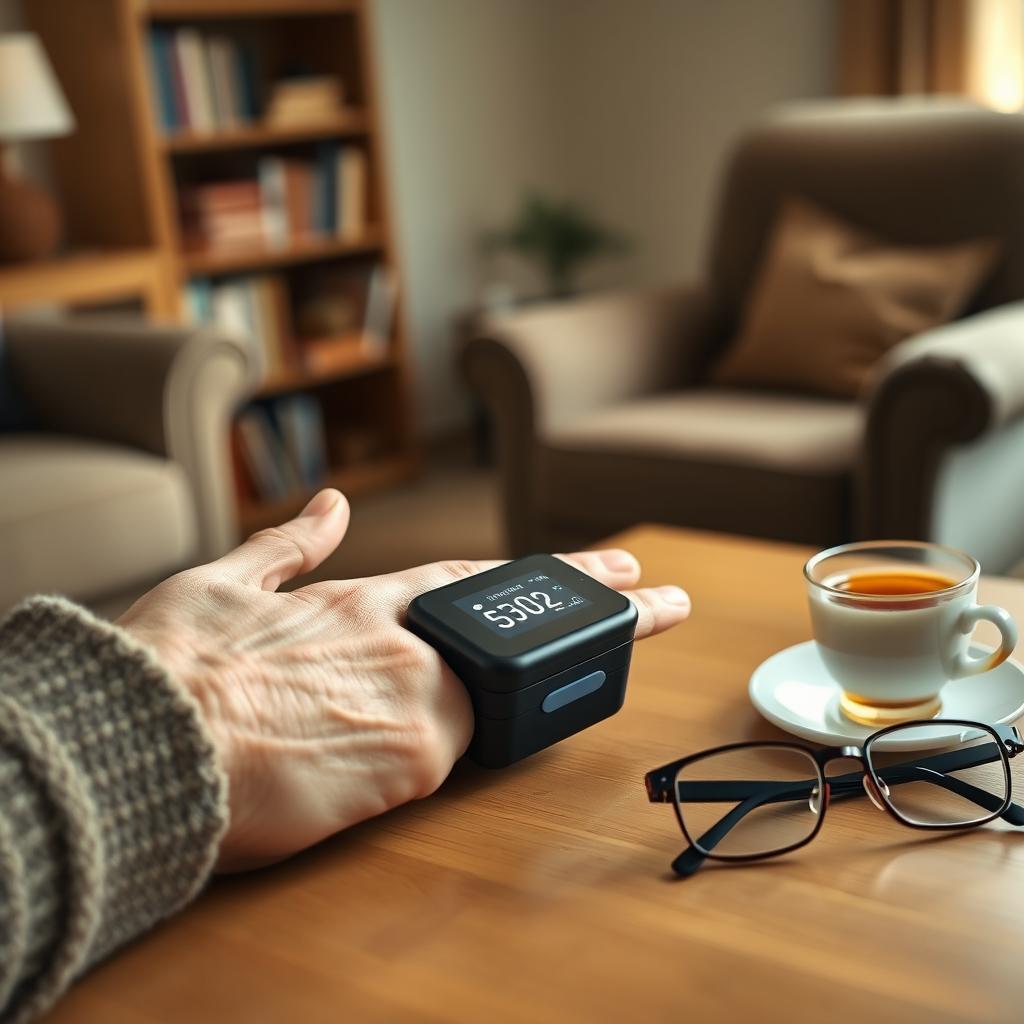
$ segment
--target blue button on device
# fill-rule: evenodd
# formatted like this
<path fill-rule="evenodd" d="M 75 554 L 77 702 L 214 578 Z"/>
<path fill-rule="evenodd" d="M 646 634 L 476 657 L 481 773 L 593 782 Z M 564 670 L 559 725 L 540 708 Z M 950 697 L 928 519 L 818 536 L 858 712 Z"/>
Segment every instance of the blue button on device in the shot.
<path fill-rule="evenodd" d="M 543 712 L 553 712 L 600 689 L 607 677 L 604 671 L 598 670 L 553 691 L 546 696 L 541 705 Z"/>

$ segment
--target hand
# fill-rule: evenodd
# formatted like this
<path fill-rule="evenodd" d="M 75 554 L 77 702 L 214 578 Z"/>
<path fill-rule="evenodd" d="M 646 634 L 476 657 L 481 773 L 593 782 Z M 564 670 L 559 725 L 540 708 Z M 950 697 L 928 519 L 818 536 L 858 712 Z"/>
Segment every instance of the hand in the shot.
<path fill-rule="evenodd" d="M 341 542 L 349 521 L 348 503 L 337 490 L 320 491 L 295 520 L 257 533 L 223 559 L 175 575 L 138 600 L 121 618 L 118 624 L 144 642 L 195 697 L 211 733 L 219 761 L 228 778 L 230 822 L 218 856 L 220 870 L 241 869 L 283 858 L 345 827 L 436 790 L 469 744 L 473 728 L 472 708 L 466 690 L 436 652 L 401 624 L 413 596 L 501 563 L 443 562 L 369 579 L 321 582 L 278 594 L 280 584 L 319 565 Z M 687 617 L 690 599 L 677 587 L 625 591 L 638 607 L 637 639 L 662 631 Z M 607 585 L 623 590 L 636 584 L 640 566 L 629 553 L 611 550 L 567 555 L 565 559 Z"/>

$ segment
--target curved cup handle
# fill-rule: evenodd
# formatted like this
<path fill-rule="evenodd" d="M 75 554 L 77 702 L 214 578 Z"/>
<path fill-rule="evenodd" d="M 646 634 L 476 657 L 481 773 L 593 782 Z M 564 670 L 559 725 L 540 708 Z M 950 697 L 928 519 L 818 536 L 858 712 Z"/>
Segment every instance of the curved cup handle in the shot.
<path fill-rule="evenodd" d="M 1017 643 L 1018 633 L 1014 620 L 1006 610 L 994 605 L 972 606 L 964 610 L 957 621 L 957 628 L 963 634 L 969 636 L 980 621 L 988 621 L 995 625 L 1001 634 L 1001 643 L 998 649 L 988 655 L 976 658 L 972 657 L 965 651 L 954 656 L 953 675 L 957 678 L 979 674 L 993 669 L 1003 663 L 1012 652 Z"/>

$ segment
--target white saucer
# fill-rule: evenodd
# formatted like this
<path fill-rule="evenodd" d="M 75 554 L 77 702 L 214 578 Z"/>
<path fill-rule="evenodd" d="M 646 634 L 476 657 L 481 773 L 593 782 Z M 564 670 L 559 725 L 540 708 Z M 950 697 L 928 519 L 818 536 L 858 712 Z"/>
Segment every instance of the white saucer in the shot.
<path fill-rule="evenodd" d="M 848 720 L 838 707 L 839 688 L 829 675 L 821 660 L 815 642 L 807 641 L 776 653 L 758 666 L 750 679 L 749 694 L 754 707 L 770 722 L 788 732 L 823 745 L 859 744 L 875 730 Z M 1024 667 L 1013 659 L 1009 659 L 997 668 L 982 675 L 951 681 L 942 691 L 943 708 L 939 718 L 964 719 L 990 724 L 1011 723 L 1024 713 Z M 880 740 L 878 749 L 911 749 L 956 741 L 962 732 L 958 727 L 951 727 L 947 736 L 931 729 L 916 741 L 912 734 L 899 741 Z M 990 653 L 991 649 L 972 643 L 970 652 L 976 656 Z"/>

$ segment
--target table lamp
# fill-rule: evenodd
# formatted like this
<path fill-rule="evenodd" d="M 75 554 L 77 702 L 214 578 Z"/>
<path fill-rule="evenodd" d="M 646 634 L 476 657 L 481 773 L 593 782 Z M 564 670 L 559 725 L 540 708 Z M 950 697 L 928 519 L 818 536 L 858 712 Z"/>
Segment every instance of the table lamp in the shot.
<path fill-rule="evenodd" d="M 74 120 L 43 48 L 33 32 L 0 34 L 0 262 L 24 261 L 44 258 L 53 253 L 60 239 L 61 223 L 58 207 L 51 196 L 37 186 L 12 174 L 3 145 L 10 142 L 60 136 L 74 130 Z"/>

